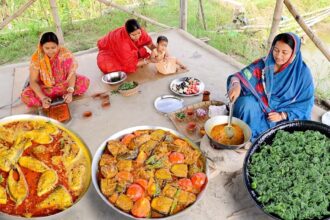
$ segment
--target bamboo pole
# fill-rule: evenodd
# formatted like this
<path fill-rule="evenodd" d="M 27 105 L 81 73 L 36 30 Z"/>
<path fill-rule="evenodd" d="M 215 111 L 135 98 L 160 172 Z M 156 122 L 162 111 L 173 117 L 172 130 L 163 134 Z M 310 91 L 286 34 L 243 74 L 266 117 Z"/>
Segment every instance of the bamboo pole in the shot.
<path fill-rule="evenodd" d="M 278 32 L 279 26 L 281 19 L 282 12 L 283 8 L 283 0 L 277 0 L 274 12 L 272 24 L 269 37 L 267 43 L 267 48 L 269 49 L 271 46 L 272 42 L 275 37 L 276 33 Z"/>
<path fill-rule="evenodd" d="M 60 19 L 58 13 L 56 2 L 55 0 L 49 0 L 49 1 L 51 8 L 51 9 L 53 16 L 54 21 L 56 26 L 56 30 L 57 36 L 59 40 L 60 45 L 61 44 L 64 44 L 64 39 L 63 32 L 62 32 Z"/>
<path fill-rule="evenodd" d="M 0 25 L 0 30 L 1 30 L 7 25 L 14 19 L 21 15 L 27 8 L 33 4 L 36 0 L 30 0 L 27 2 L 16 11 L 15 13 L 8 17 L 4 19 L 4 20 Z"/>
<path fill-rule="evenodd" d="M 180 0 L 180 28 L 186 31 L 187 31 L 187 19 L 188 5 L 188 1 L 186 0 Z"/>
<path fill-rule="evenodd" d="M 207 27 L 205 17 L 203 4 L 202 0 L 199 0 L 199 7 L 201 15 L 203 26 L 204 30 L 207 30 Z"/>
<path fill-rule="evenodd" d="M 116 4 L 107 0 L 97 0 L 100 2 L 108 6 L 110 6 L 122 11 L 127 12 L 125 13 L 131 14 L 136 17 L 140 18 L 154 25 L 159 26 L 163 28 L 172 28 L 164 24 L 158 22 L 152 19 L 140 14 L 135 12 L 134 10 L 130 10 Z"/>
<path fill-rule="evenodd" d="M 330 53 L 329 48 L 326 47 L 323 43 L 313 32 L 310 27 L 308 27 L 295 8 L 291 3 L 289 0 L 284 0 L 284 3 L 290 12 L 294 17 L 300 26 L 305 32 L 308 36 L 313 42 L 320 50 L 325 56 L 328 60 L 329 62 L 330 60 Z"/>

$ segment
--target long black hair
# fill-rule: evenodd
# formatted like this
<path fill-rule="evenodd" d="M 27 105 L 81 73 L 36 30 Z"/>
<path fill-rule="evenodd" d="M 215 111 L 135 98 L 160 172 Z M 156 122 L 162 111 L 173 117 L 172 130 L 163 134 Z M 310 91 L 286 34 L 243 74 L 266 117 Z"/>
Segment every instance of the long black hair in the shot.
<path fill-rule="evenodd" d="M 128 34 L 129 34 L 139 29 L 141 29 L 141 27 L 137 20 L 135 19 L 130 19 L 128 20 L 127 20 L 125 24 L 125 28 Z"/>
<path fill-rule="evenodd" d="M 277 41 L 281 41 L 289 45 L 292 50 L 294 50 L 295 44 L 293 37 L 290 34 L 286 33 L 282 33 L 278 35 L 274 38 L 272 45 L 272 47 L 274 47 Z"/>
<path fill-rule="evenodd" d="M 47 32 L 43 34 L 40 40 L 40 44 L 42 47 L 45 43 L 49 42 L 52 42 L 58 45 L 59 43 L 59 41 L 55 33 L 51 32 Z"/>

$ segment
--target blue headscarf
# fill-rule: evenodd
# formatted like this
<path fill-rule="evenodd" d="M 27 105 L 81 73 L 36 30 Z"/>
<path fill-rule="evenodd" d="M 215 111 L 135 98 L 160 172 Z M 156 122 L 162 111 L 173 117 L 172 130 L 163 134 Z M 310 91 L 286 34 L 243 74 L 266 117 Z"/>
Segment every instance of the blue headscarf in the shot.
<path fill-rule="evenodd" d="M 294 47 L 292 55 L 288 62 L 282 66 L 282 67 L 278 72 L 274 73 L 275 61 L 273 55 L 274 43 L 269 53 L 265 58 L 257 60 L 250 65 L 239 72 L 229 77 L 227 83 L 228 86 L 232 76 L 235 76 L 239 78 L 241 83 L 243 95 L 252 94 L 259 102 L 260 106 L 265 113 L 274 112 L 286 112 L 288 115 L 288 120 L 303 119 L 310 119 L 312 109 L 314 101 L 314 90 L 313 81 L 310 70 L 304 62 L 300 50 L 301 43 L 299 37 L 292 33 L 285 33 L 291 36 L 294 42 Z"/>

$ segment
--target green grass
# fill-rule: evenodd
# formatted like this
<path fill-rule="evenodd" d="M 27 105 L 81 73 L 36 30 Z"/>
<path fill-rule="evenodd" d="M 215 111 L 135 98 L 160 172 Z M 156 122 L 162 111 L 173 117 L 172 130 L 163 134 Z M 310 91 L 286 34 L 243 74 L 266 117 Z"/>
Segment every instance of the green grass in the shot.
<path fill-rule="evenodd" d="M 256 59 L 266 55 L 266 42 L 269 34 L 268 30 L 264 30 L 256 32 L 240 32 L 230 31 L 223 33 L 217 33 L 215 30 L 235 28 L 235 26 L 232 22 L 234 10 L 230 5 L 220 4 L 218 0 L 203 0 L 207 26 L 207 30 L 204 30 L 198 15 L 198 0 L 188 0 L 188 32 L 197 37 L 210 37 L 209 44 L 222 52 L 227 54 L 233 57 L 242 63 L 247 64 Z M 113 29 L 123 25 L 124 21 L 132 16 L 119 11 L 115 9 L 111 9 L 96 1 L 88 0 L 62 0 L 57 2 L 65 39 L 65 46 L 74 52 L 96 47 L 96 43 L 98 39 Z M 45 31 L 55 31 L 49 7 L 48 0 L 39 0 L 18 18 L 11 23 L 11 29 L 6 28 L 0 31 L 0 65 L 29 60 L 31 55 L 35 51 L 40 34 Z M 137 12 L 173 27 L 179 27 L 179 13 L 180 2 L 177 0 L 140 0 L 140 7 L 133 9 Z M 275 1 L 271 0 L 236 0 L 242 3 L 246 11 L 246 15 L 253 24 L 262 24 L 270 26 L 275 5 Z M 329 0 L 291 0 L 302 14 L 311 11 L 329 6 Z M 10 6 L 9 12 L 12 13 L 26 0 L 6 0 Z M 156 32 L 163 29 L 140 20 L 139 21 L 148 31 Z M 132 0 L 117 0 L 116 3 L 122 5 L 137 2 Z M 289 18 L 293 18 L 285 8 L 283 14 Z M 320 94 L 325 94 L 325 97 L 330 98 L 330 95 L 321 90 Z M 326 22 L 330 23 L 330 17 Z M 328 79 L 326 83 L 330 83 Z"/>

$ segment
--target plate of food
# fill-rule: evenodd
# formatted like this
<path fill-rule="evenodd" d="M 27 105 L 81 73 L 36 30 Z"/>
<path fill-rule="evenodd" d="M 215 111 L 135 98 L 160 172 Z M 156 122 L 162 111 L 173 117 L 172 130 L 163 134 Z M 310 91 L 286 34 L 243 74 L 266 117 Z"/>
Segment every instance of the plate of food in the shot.
<path fill-rule="evenodd" d="M 17 115 L 4 118 L 0 120 L 0 213 L 13 216 L 30 218 L 37 217 L 43 217 L 58 214 L 68 209 L 78 202 L 83 196 L 89 187 L 91 180 L 91 155 L 87 147 L 81 139 L 74 133 L 55 120 L 41 116 L 27 115 Z"/>
<path fill-rule="evenodd" d="M 112 135 L 101 144 L 94 156 L 92 166 L 92 180 L 97 192 L 100 196 L 111 208 L 124 215 L 133 219 L 166 219 L 189 212 L 202 197 L 208 184 L 208 170 L 206 158 L 197 146 L 175 130 L 156 126 L 139 126 L 125 129 Z"/>
<path fill-rule="evenodd" d="M 178 95 L 183 96 L 187 96 L 187 97 L 191 96 L 195 96 L 201 94 L 204 90 L 205 86 L 203 82 L 196 78 L 192 77 L 181 77 L 183 78 L 178 78 L 173 80 L 170 85 L 170 87 L 171 91 Z"/>

